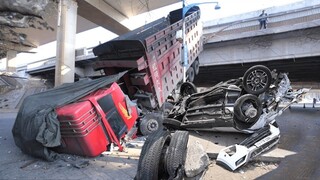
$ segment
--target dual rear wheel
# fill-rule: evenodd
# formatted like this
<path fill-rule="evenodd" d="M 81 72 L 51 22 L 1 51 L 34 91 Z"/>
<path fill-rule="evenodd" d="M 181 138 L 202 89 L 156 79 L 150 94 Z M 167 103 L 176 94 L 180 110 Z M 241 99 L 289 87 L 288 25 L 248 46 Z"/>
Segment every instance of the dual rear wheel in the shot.
<path fill-rule="evenodd" d="M 186 73 L 188 83 L 189 82 L 193 82 L 195 78 L 196 75 L 198 75 L 200 66 L 198 57 L 189 68 Z"/>
<path fill-rule="evenodd" d="M 160 130 L 156 132 L 149 135 L 143 147 L 140 155 L 138 167 L 137 174 L 135 179 L 154 180 L 161 179 L 182 179 L 184 174 L 184 165 L 186 157 L 186 152 L 188 140 L 189 133 L 186 131 L 177 131 L 171 135 L 169 131 L 164 130 Z"/>

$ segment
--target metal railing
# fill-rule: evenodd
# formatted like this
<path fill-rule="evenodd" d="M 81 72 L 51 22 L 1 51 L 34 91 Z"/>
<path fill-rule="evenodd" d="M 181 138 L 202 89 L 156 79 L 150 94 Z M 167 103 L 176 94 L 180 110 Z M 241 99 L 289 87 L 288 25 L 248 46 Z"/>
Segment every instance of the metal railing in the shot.
<path fill-rule="evenodd" d="M 314 21 L 315 20 L 320 20 L 320 5 L 308 7 L 287 11 L 277 13 L 269 14 L 268 17 L 268 21 L 267 25 L 268 29 L 270 28 L 274 28 L 286 26 L 290 26 L 296 24 Z M 224 36 L 232 34 L 254 31 L 259 30 L 259 24 L 258 20 L 261 19 L 258 17 L 254 17 L 236 21 L 219 24 L 204 27 L 204 37 L 208 40 L 213 38 L 216 36 Z M 314 25 L 318 26 L 320 25 L 316 24 Z"/>

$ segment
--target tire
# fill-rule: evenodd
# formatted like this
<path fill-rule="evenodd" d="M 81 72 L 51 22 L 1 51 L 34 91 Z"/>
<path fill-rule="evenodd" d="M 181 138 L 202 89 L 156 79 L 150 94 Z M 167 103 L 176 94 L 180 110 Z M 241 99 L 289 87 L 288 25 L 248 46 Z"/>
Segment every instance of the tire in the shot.
<path fill-rule="evenodd" d="M 247 129 L 250 129 L 248 128 L 252 127 L 253 124 L 244 123 L 244 122 L 238 119 L 234 116 L 233 118 L 234 124 L 234 128 L 240 131 Z"/>
<path fill-rule="evenodd" d="M 247 94 L 242 96 L 237 99 L 234 105 L 234 121 L 239 124 L 246 124 L 246 125 L 251 127 L 259 118 L 262 112 L 262 104 L 258 97 L 254 95 L 250 94 Z M 248 110 L 251 105 L 254 112 L 250 118 L 250 114 L 248 115 L 246 115 L 246 111 Z"/>
<path fill-rule="evenodd" d="M 187 71 L 187 78 L 188 82 L 193 82 L 195 78 L 195 72 L 193 67 L 189 67 L 189 69 Z"/>
<path fill-rule="evenodd" d="M 266 91 L 269 87 L 272 79 L 271 72 L 266 66 L 261 65 L 257 65 L 248 69 L 245 73 L 243 77 L 243 87 L 244 89 L 247 93 L 257 95 L 262 93 Z"/>
<path fill-rule="evenodd" d="M 170 144 L 167 150 L 167 152 L 165 162 L 165 166 L 170 179 L 181 179 L 184 175 L 184 168 L 186 157 L 189 134 L 187 131 L 176 131 L 172 136 Z"/>
<path fill-rule="evenodd" d="M 163 122 L 163 126 L 170 130 L 181 130 L 181 122 L 175 119 L 171 118 L 164 118 Z"/>
<path fill-rule="evenodd" d="M 168 102 L 164 102 L 161 108 L 161 109 L 165 118 L 166 117 L 170 114 L 171 109 L 172 110 L 174 106 L 172 103 Z"/>
<path fill-rule="evenodd" d="M 149 135 L 144 145 L 142 148 L 139 160 L 137 172 L 135 179 L 144 180 L 148 180 L 167 179 L 168 176 L 164 167 L 165 152 L 170 143 L 171 137 L 170 133 L 171 132 L 167 131 L 160 130 Z"/>
<path fill-rule="evenodd" d="M 184 82 L 180 87 L 180 94 L 182 97 L 194 94 L 195 93 L 197 93 L 197 89 L 195 85 L 193 83 L 189 82 Z"/>
<path fill-rule="evenodd" d="M 199 74 L 200 67 L 199 60 L 197 57 L 196 59 L 192 65 L 193 68 L 196 76 L 197 75 Z"/>
<path fill-rule="evenodd" d="M 163 120 L 161 116 L 161 114 L 151 113 L 149 113 L 144 116 L 144 117 L 140 119 L 139 129 L 142 135 L 146 136 L 147 135 L 151 134 L 153 132 L 157 131 L 157 130 L 162 128 L 163 126 L 162 124 Z"/>

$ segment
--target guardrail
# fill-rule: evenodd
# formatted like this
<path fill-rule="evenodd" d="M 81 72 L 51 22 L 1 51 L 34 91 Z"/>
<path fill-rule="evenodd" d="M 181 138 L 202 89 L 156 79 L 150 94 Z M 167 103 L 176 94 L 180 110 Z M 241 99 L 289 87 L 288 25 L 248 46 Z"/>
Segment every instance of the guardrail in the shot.
<path fill-rule="evenodd" d="M 26 71 L 28 72 L 41 69 L 52 67 L 54 67 L 56 63 L 56 57 L 51 57 L 42 60 L 31 63 L 28 64 L 27 67 Z M 88 59 L 93 58 L 95 57 L 92 51 L 93 47 L 91 47 L 89 48 L 78 49 L 77 48 L 76 53 L 75 61 L 79 61 Z M 77 52 L 80 50 L 84 51 L 86 52 L 81 53 Z"/>
<path fill-rule="evenodd" d="M 311 22 L 315 20 L 320 20 L 320 4 L 315 6 L 307 7 L 293 10 L 276 13 L 270 14 L 269 13 L 268 18 L 267 29 L 274 28 L 284 26 L 289 26 L 300 23 Z M 212 39 L 216 36 L 224 36 L 232 34 L 241 33 L 259 30 L 259 24 L 258 20 L 261 19 L 258 17 L 254 17 L 236 21 L 219 24 L 204 27 L 204 36 L 206 40 Z M 316 24 L 314 25 L 319 26 L 320 24 Z"/>

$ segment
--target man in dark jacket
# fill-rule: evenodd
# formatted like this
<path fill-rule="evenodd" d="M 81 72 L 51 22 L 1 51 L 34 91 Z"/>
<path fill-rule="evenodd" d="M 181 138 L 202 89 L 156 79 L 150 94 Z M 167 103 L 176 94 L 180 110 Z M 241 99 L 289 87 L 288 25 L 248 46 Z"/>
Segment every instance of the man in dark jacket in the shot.
<path fill-rule="evenodd" d="M 260 29 L 262 29 L 262 28 L 266 29 L 267 19 L 267 15 L 268 17 L 267 12 L 266 14 L 264 9 L 260 15 L 259 15 Z"/>

